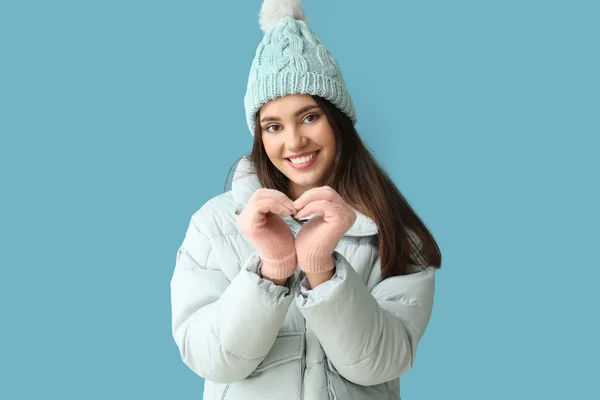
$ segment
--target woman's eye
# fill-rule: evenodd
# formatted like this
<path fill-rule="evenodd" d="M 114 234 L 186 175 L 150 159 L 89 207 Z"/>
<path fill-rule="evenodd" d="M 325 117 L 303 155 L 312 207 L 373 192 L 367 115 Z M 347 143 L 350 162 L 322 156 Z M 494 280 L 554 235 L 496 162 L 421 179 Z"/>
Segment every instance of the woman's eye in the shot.
<path fill-rule="evenodd" d="M 306 116 L 304 120 L 308 120 L 309 118 L 314 117 L 312 120 L 307 122 L 311 123 L 319 119 L 320 115 L 318 114 L 311 114 L 307 116 Z M 275 130 L 271 130 L 271 128 L 275 127 L 280 128 L 280 127 L 281 126 L 273 124 L 275 125 L 269 125 L 269 126 L 265 128 L 265 131 L 273 133 L 275 132 L 279 132 L 281 130 L 279 129 Z"/>
<path fill-rule="evenodd" d="M 313 122 L 317 120 L 319 117 L 319 115 L 317 114 L 311 114 L 307 116 L 306 119 L 310 118 L 311 117 L 316 117 L 313 120 Z"/>

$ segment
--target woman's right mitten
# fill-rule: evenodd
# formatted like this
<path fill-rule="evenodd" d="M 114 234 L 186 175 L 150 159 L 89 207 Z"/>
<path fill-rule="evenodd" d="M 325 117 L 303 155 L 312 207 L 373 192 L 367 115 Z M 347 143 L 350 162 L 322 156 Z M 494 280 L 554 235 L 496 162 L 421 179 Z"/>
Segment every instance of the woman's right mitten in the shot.
<path fill-rule="evenodd" d="M 269 279 L 285 279 L 294 274 L 297 263 L 294 235 L 281 215 L 292 215 L 296 212 L 293 202 L 283 193 L 275 189 L 259 188 L 250 198 L 247 204 L 236 220 L 237 227 L 255 246 L 258 254 L 262 261 L 261 274 Z"/>

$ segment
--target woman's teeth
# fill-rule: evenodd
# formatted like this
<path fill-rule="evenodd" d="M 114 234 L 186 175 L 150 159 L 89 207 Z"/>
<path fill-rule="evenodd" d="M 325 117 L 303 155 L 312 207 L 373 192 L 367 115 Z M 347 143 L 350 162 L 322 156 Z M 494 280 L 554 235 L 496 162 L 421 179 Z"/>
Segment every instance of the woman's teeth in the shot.
<path fill-rule="evenodd" d="M 299 164 L 307 162 L 315 156 L 315 153 L 312 153 L 311 155 L 303 157 L 297 158 L 291 158 L 290 161 L 295 164 Z"/>

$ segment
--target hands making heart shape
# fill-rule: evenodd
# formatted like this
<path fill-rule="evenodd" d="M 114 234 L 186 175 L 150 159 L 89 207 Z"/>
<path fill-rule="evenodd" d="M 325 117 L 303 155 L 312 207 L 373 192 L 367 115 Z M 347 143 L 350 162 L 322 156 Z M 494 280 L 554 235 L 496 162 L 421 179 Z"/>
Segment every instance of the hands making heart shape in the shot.
<path fill-rule="evenodd" d="M 321 273 L 335 268 L 332 255 L 340 240 L 356 220 L 356 213 L 340 196 L 335 190 L 328 186 L 322 186 L 305 191 L 297 200 L 293 201 L 282 192 L 272 189 L 260 188 L 252 195 L 244 209 L 236 219 L 237 226 L 255 246 L 263 264 L 261 271 L 264 276 L 274 279 L 285 279 L 293 274 L 297 265 L 307 273 Z M 281 215 L 294 216 L 297 220 L 312 214 L 316 214 L 303 225 L 296 238 Z"/>

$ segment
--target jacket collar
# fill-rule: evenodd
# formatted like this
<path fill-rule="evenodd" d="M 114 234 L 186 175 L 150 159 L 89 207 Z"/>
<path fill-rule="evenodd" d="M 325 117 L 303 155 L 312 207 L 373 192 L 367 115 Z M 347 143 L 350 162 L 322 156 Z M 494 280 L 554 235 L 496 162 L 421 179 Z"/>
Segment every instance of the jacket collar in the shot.
<path fill-rule="evenodd" d="M 251 162 L 247 157 L 243 157 L 237 165 L 232 183 L 232 194 L 235 206 L 235 211 L 238 215 L 243 209 L 254 192 L 261 187 Z M 377 225 L 372 219 L 361 213 L 355 210 L 357 217 L 355 222 L 351 228 L 346 232 L 345 236 L 351 236 L 358 237 L 374 235 L 378 233 Z M 290 216 L 282 216 L 287 223 L 297 228 L 301 225 Z"/>

